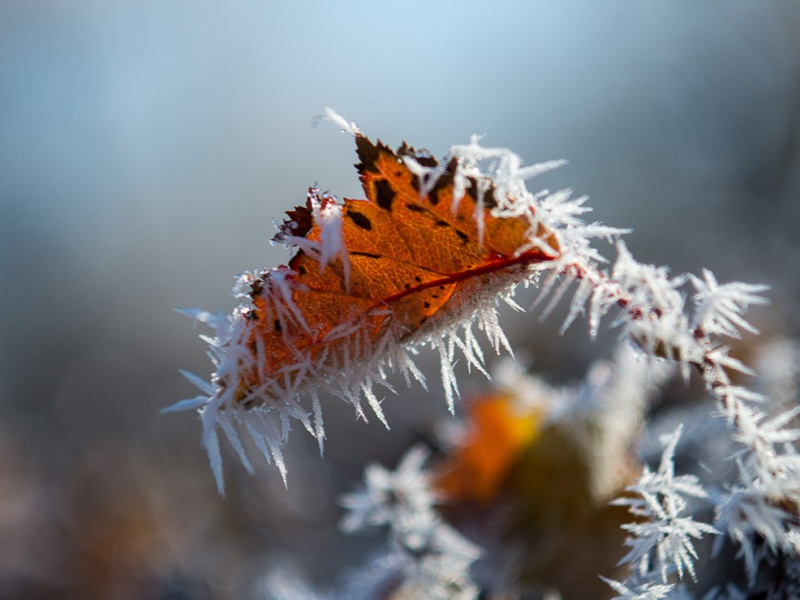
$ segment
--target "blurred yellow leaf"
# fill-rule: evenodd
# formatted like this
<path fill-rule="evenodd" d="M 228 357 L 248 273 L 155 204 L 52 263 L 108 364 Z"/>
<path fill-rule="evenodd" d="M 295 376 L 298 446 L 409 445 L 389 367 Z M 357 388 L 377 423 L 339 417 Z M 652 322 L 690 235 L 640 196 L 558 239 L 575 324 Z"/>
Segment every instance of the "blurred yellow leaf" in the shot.
<path fill-rule="evenodd" d="M 470 429 L 462 443 L 445 464 L 436 486 L 451 500 L 466 500 L 489 501 L 496 495 L 511 469 L 541 430 L 542 412 L 534 410 L 521 411 L 516 408 L 510 395 L 499 393 L 478 398 L 467 409 Z"/>

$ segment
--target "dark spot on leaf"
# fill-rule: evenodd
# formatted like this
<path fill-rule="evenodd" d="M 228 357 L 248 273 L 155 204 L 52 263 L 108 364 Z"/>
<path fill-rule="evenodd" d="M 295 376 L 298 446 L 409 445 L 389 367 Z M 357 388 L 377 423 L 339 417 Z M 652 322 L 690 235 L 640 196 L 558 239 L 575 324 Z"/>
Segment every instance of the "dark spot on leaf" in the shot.
<path fill-rule="evenodd" d="M 405 283 L 404 286 L 405 289 L 409 289 L 411 288 L 411 284 L 407 283 Z"/>
<path fill-rule="evenodd" d="M 313 224 L 312 211 L 310 195 L 316 193 L 313 188 L 309 190 L 309 197 L 307 198 L 305 206 L 298 206 L 291 210 L 286 212 L 287 219 L 279 226 L 279 229 L 272 241 L 283 242 L 287 236 L 305 237 L 312 228 Z"/>
<path fill-rule="evenodd" d="M 456 230 L 456 232 L 459 237 L 464 244 L 468 243 L 469 239 L 467 235 L 462 232 L 458 230 Z"/>
<path fill-rule="evenodd" d="M 300 269 L 302 265 L 300 264 L 306 255 L 302 250 L 298 250 L 296 254 L 289 260 L 288 267 L 292 270 L 301 273 Z"/>
<path fill-rule="evenodd" d="M 262 279 L 254 279 L 250 284 L 250 297 L 253 299 L 261 294 L 263 290 L 263 283 L 264 283 Z"/>
<path fill-rule="evenodd" d="M 307 271 L 305 267 L 301 265 L 299 265 L 297 270 L 300 275 L 305 275 Z"/>
<path fill-rule="evenodd" d="M 391 211 L 392 203 L 396 194 L 388 181 L 382 179 L 375 182 L 376 199 L 378 206 L 388 211 Z"/>
<path fill-rule="evenodd" d="M 483 198 L 484 207 L 489 209 L 494 208 L 498 205 L 495 196 L 495 189 L 493 185 L 491 185 L 484 193 Z M 470 196 L 476 203 L 478 199 L 478 181 L 473 177 L 469 177 L 468 180 L 470 185 L 466 189 L 466 194 Z"/>
<path fill-rule="evenodd" d="M 431 303 L 426 301 L 423 304 L 425 308 L 429 308 L 431 307 Z"/>
<path fill-rule="evenodd" d="M 495 189 L 493 185 L 484 193 L 484 207 L 491 209 L 497 207 L 497 201 L 495 195 Z"/>
<path fill-rule="evenodd" d="M 411 180 L 410 182 L 413 189 L 418 193 L 419 193 L 420 189 L 420 187 L 418 179 L 416 176 L 412 176 Z"/>
<path fill-rule="evenodd" d="M 430 168 L 437 166 L 437 162 L 434 157 L 433 157 L 424 150 L 418 152 L 412 147 L 405 142 L 398 148 L 397 155 L 400 156 L 407 156 L 411 157 L 421 165 Z"/>
<path fill-rule="evenodd" d="M 352 209 L 348 209 L 346 216 L 352 220 L 356 226 L 368 231 L 372 229 L 370 219 L 361 213 L 353 210 Z"/>
<path fill-rule="evenodd" d="M 417 205 L 406 203 L 406 208 L 411 211 L 414 212 L 425 212 L 425 209 Z"/>
<path fill-rule="evenodd" d="M 379 148 L 371 142 L 366 136 L 360 135 L 356 135 L 356 139 L 357 155 L 361 162 L 355 165 L 359 173 L 363 174 L 365 171 L 378 172 L 376 164 L 379 156 Z"/>
<path fill-rule="evenodd" d="M 381 255 L 377 254 L 355 251 L 353 251 L 349 253 L 352 256 L 361 256 L 369 258 L 378 259 L 382 258 Z"/>
<path fill-rule="evenodd" d="M 473 177 L 467 177 L 468 184 L 465 190 L 465 194 L 469 196 L 474 200 L 477 201 L 477 193 L 478 187 L 477 180 Z"/>
<path fill-rule="evenodd" d="M 441 227 L 448 227 L 450 226 L 449 223 L 443 220 L 439 219 L 436 223 L 436 226 Z"/>
<path fill-rule="evenodd" d="M 415 278 L 414 278 L 417 283 L 422 283 L 422 281 L 420 277 L 419 276 L 415 276 Z"/>
<path fill-rule="evenodd" d="M 457 163 L 456 159 L 451 159 L 443 173 L 439 176 L 433 189 L 442 190 L 453 184 L 455 172 L 457 167 Z"/>
<path fill-rule="evenodd" d="M 283 331 L 282 330 L 281 323 L 279 319 L 275 319 L 274 322 L 274 330 L 279 333 Z"/>
<path fill-rule="evenodd" d="M 441 199 L 439 193 L 453 184 L 457 162 L 455 159 L 451 159 L 447 166 L 446 170 L 439 176 L 428 195 L 429 200 L 434 206 L 438 204 Z"/>

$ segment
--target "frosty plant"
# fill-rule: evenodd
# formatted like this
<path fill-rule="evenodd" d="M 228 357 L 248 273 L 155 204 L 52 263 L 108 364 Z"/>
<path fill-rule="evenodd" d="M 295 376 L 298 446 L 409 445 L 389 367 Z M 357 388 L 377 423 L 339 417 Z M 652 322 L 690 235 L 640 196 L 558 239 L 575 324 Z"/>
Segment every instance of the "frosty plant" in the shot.
<path fill-rule="evenodd" d="M 675 361 L 687 379 L 693 368 L 701 373 L 708 391 L 719 401 L 735 440 L 743 446 L 737 460 L 741 483 L 720 503 L 720 526 L 740 543 L 752 573 L 759 559 L 751 542 L 757 534 L 771 551 L 800 552 L 798 461 L 789 444 L 798 438 L 797 431 L 785 429 L 793 414 L 767 421 L 758 407 L 765 399 L 732 382 L 733 372 L 751 373 L 745 365 L 732 357 L 722 339 L 756 331 L 742 316 L 750 304 L 763 304 L 765 286 L 717 282 L 712 272 L 671 278 L 666 268 L 638 263 L 620 240 L 623 230 L 583 222 L 586 198 L 572 198 L 569 191 L 529 192 L 526 181 L 562 163 L 557 161 L 527 166 L 510 150 L 482 146 L 475 135 L 468 144 L 452 146 L 444 161 L 404 144 L 396 152 L 365 137 L 355 125 L 328 109 L 326 117 L 355 138 L 359 162 L 357 168 L 367 200 L 342 200 L 311 187 L 304 205 L 289 211 L 275 238 L 295 251 L 288 265 L 242 274 L 234 290 L 242 302 L 230 315 L 185 311 L 215 331 L 207 340 L 214 369 L 210 382 L 187 373 L 203 394 L 172 406 L 170 410 L 197 409 L 203 425 L 203 440 L 220 492 L 224 488 L 218 434 L 221 430 L 247 469 L 252 469 L 239 435 L 245 430 L 268 460 L 275 462 L 285 480 L 287 468 L 281 452 L 294 419 L 322 444 L 324 435 L 320 390 L 344 399 L 366 420 L 369 410 L 386 424 L 376 388 L 393 391 L 387 374 L 399 371 L 407 381 L 427 385 L 413 358 L 426 345 L 439 353 L 445 395 L 451 410 L 458 392 L 454 364 L 459 354 L 469 366 L 485 373 L 483 354 L 474 330 L 476 324 L 495 351 L 511 350 L 498 321 L 499 300 L 519 309 L 512 298 L 518 284 L 538 286 L 546 315 L 572 289 L 565 329 L 581 314 L 587 315 L 591 337 L 596 335 L 602 319 L 612 313 L 611 326 L 641 352 L 655 360 Z M 678 572 L 692 574 L 691 551 L 679 543 L 675 548 Z M 609 265 L 593 245 L 598 237 L 616 245 L 617 259 Z M 687 286 L 695 291 L 687 303 Z"/>
<path fill-rule="evenodd" d="M 480 556 L 479 549 L 442 521 L 434 509 L 436 499 L 431 490 L 430 476 L 422 469 L 429 451 L 419 445 L 410 450 L 394 473 L 374 465 L 366 469 L 364 490 L 344 496 L 340 502 L 348 511 L 340 527 L 349 534 L 369 527 L 387 525 L 390 530 L 391 547 L 387 556 L 380 557 L 371 570 L 399 571 L 408 597 L 425 597 L 435 599 L 465 599 L 477 597 L 478 590 L 469 577 L 470 564 Z"/>
<path fill-rule="evenodd" d="M 629 507 L 631 514 L 643 520 L 622 526 L 633 535 L 625 543 L 632 549 L 621 561 L 631 564 L 634 568 L 628 580 L 622 583 L 607 579 L 608 584 L 624 598 L 633 598 L 648 594 L 652 597 L 664 596 L 673 589 L 668 583 L 672 573 L 676 572 L 681 580 L 686 572 L 696 579 L 694 561 L 698 558 L 693 542 L 707 534 L 716 534 L 717 530 L 711 525 L 695 521 L 688 512 L 688 498 L 707 498 L 707 493 L 695 475 L 676 476 L 674 472 L 674 453 L 682 431 L 680 426 L 673 434 L 665 438 L 666 445 L 658 471 L 653 473 L 646 466 L 637 483 L 627 488 L 633 496 L 618 499 L 613 503 Z"/>

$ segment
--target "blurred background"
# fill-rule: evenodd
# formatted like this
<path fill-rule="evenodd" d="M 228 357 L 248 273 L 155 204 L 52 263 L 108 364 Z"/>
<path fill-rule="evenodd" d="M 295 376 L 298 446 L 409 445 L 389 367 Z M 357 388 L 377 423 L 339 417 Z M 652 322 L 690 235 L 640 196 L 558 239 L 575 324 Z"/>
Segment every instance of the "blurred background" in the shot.
<path fill-rule="evenodd" d="M 200 425 L 190 412 L 160 416 L 157 411 L 196 392 L 177 372 L 181 367 L 205 377 L 211 371 L 196 327 L 173 307 L 229 311 L 235 304 L 229 293 L 238 272 L 287 261 L 287 251 L 268 243 L 283 212 L 301 202 L 310 183 L 341 196 L 360 197 L 352 139 L 328 124 L 311 129 L 311 120 L 328 105 L 392 147 L 406 140 L 439 156 L 474 133 L 485 134 L 484 144 L 511 147 L 528 163 L 565 157 L 570 164 L 531 183 L 531 187 L 568 188 L 590 196 L 594 219 L 634 230 L 625 240 L 638 260 L 670 265 L 675 273 L 711 268 L 720 279 L 772 284 L 771 309 L 755 312 L 755 321 L 767 334 L 797 335 L 800 279 L 800 4 L 787 0 L 766 3 L 738 0 L 652 2 L 575 0 L 416 3 L 141 0 L 3 0 L 0 9 L 0 598 L 260 598 L 263 574 L 286 565 L 323 587 L 361 562 L 370 540 L 344 538 L 335 526 L 342 513 L 335 499 L 358 482 L 366 462 L 393 464 L 413 440 L 424 436 L 446 411 L 440 387 L 404 389 L 384 404 L 393 431 L 355 420 L 351 410 L 332 402 L 326 409 L 326 456 L 320 459 L 313 439 L 298 430 L 288 446 L 289 490 L 274 469 L 264 467 L 250 478 L 234 460 L 226 460 L 227 497 L 218 498 L 200 441 Z M 606 339 L 590 346 L 583 323 L 558 338 L 558 314 L 542 324 L 529 315 L 507 317 L 512 345 L 553 382 L 571 381 L 610 346 Z M 464 395 L 488 385 L 464 376 Z"/>

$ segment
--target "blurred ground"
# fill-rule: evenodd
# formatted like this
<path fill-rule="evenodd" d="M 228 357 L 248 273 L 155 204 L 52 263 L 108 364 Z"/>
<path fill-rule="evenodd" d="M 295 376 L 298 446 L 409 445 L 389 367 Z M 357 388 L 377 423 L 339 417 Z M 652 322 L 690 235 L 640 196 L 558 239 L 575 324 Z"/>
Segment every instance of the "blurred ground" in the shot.
<path fill-rule="evenodd" d="M 473 133 L 486 133 L 485 143 L 513 148 L 528 162 L 564 157 L 570 165 L 541 178 L 540 186 L 573 188 L 590 196 L 597 220 L 635 230 L 626 240 L 638 259 L 672 265 L 676 272 L 711 267 L 721 279 L 772 283 L 772 309 L 754 317 L 765 332 L 798 335 L 800 250 L 800 6 L 788 0 L 768 4 L 735 0 L 707 2 L 446 2 L 405 5 L 194 1 L 7 0 L 0 5 L 0 424 L 0 598 L 256 598 L 256 580 L 270 569 L 295 560 L 314 580 L 327 581 L 359 561 L 369 541 L 341 537 L 335 496 L 351 487 L 367 461 L 393 463 L 405 447 L 444 413 L 441 391 L 413 389 L 385 402 L 392 432 L 358 422 L 338 404 L 326 408 L 329 440 L 324 461 L 300 431 L 289 447 L 290 490 L 271 469 L 251 477 L 227 460 L 228 497 L 218 498 L 199 443 L 199 426 L 190 414 L 159 416 L 157 410 L 194 393 L 178 368 L 204 375 L 210 370 L 192 323 L 172 310 L 176 305 L 230 310 L 234 274 L 286 260 L 285 251 L 269 246 L 273 219 L 302 199 L 313 182 L 337 194 L 360 198 L 351 140 L 328 125 L 311 130 L 310 119 L 328 105 L 393 146 L 404 140 L 440 155 Z M 543 325 L 528 315 L 508 318 L 511 342 L 556 381 L 577 376 L 604 344 L 589 346 L 582 326 L 557 339 L 558 316 Z"/>

